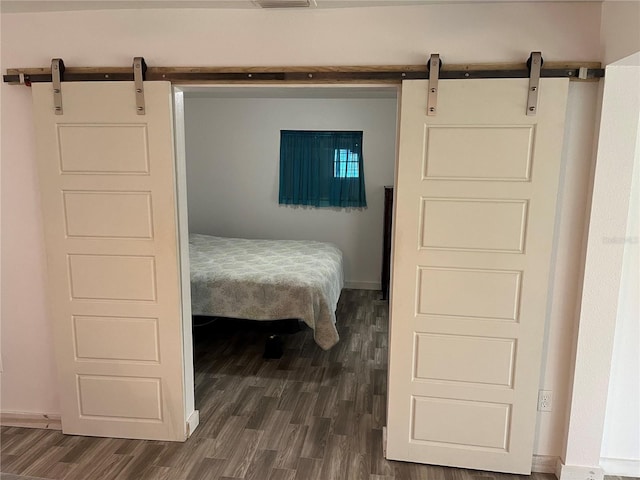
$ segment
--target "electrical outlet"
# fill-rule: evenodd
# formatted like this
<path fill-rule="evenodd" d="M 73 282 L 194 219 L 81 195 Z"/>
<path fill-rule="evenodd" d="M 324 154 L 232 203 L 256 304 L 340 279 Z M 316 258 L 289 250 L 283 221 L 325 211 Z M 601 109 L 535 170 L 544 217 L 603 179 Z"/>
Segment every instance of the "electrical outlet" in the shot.
<path fill-rule="evenodd" d="M 540 390 L 538 397 L 538 411 L 542 411 L 547 412 L 552 411 L 552 391 Z"/>

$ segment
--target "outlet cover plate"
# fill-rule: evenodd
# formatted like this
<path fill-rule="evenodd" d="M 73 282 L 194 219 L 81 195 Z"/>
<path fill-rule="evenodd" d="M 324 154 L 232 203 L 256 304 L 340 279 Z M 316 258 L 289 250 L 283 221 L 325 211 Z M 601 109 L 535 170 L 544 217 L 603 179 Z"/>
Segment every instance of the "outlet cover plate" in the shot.
<path fill-rule="evenodd" d="M 538 411 L 547 412 L 552 411 L 552 391 L 548 390 L 540 390 L 538 397 Z"/>

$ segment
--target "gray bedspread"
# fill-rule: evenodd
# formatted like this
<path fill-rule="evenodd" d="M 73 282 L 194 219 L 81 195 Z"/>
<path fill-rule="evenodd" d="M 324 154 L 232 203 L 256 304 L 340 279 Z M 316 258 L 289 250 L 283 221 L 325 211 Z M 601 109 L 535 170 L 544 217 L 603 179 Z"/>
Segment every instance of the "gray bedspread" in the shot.
<path fill-rule="evenodd" d="M 342 252 L 332 244 L 313 241 L 275 240 L 255 240 L 219 237 L 197 234 L 189 234 L 190 252 L 192 314 L 257 320 L 300 319 L 313 329 L 315 342 L 324 349 L 328 349 L 337 343 L 339 339 L 335 324 L 335 312 L 343 283 Z"/>

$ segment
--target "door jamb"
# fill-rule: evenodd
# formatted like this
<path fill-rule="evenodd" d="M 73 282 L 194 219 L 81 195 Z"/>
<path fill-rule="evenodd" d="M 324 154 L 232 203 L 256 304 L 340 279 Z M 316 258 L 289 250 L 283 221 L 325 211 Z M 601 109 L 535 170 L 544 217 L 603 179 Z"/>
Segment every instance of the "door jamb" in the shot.
<path fill-rule="evenodd" d="M 199 424 L 199 412 L 195 409 L 194 372 L 191 311 L 190 278 L 190 272 L 188 242 L 188 218 L 186 180 L 186 146 L 184 113 L 184 91 L 180 88 L 173 86 L 172 91 L 175 164 L 175 185 L 177 238 L 181 289 L 182 332 L 181 332 L 184 375 L 182 388 L 186 422 L 186 437 L 190 436 Z"/>

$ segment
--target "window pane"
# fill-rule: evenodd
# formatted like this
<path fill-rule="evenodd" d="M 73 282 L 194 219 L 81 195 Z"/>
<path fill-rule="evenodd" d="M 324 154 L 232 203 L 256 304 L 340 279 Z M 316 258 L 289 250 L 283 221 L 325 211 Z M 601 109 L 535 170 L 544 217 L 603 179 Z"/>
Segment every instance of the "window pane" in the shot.
<path fill-rule="evenodd" d="M 334 178 L 359 178 L 359 163 L 358 154 L 347 149 L 336 149 L 334 153 Z"/>

